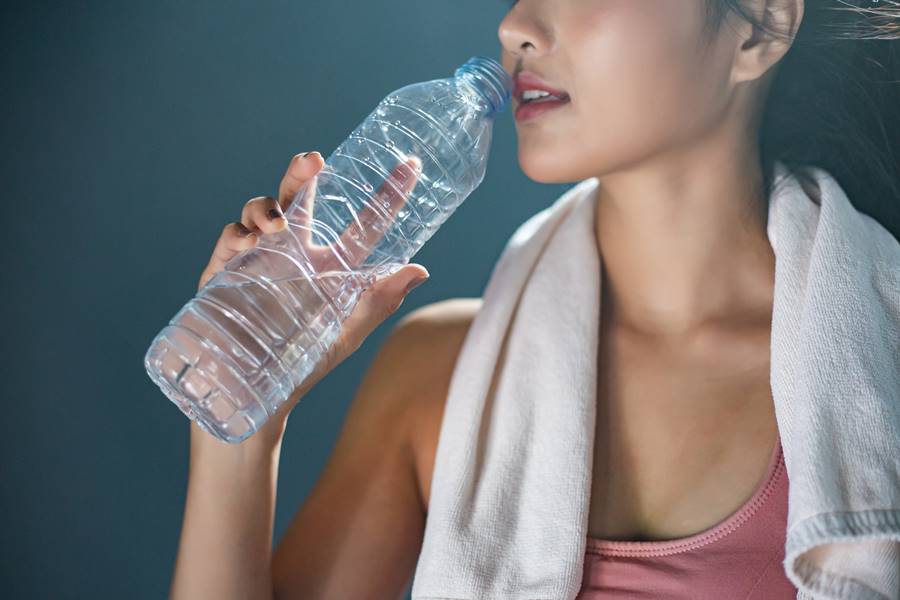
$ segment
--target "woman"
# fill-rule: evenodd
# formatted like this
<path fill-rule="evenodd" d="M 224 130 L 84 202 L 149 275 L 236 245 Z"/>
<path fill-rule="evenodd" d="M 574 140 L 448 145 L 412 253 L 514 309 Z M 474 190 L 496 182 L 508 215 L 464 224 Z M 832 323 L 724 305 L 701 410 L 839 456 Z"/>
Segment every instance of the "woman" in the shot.
<path fill-rule="evenodd" d="M 563 99 L 531 119 L 518 112 L 519 161 L 529 178 L 548 183 L 599 177 L 595 230 L 604 264 L 596 446 L 588 532 L 596 541 L 678 540 L 710 529 L 742 508 L 770 473 L 778 436 L 769 384 L 769 338 L 773 301 L 774 256 L 764 228 L 773 162 L 820 165 L 842 180 L 856 206 L 895 232 L 900 179 L 894 145 L 899 138 L 896 89 L 876 82 L 897 79 L 897 41 L 843 41 L 843 37 L 898 37 L 898 7 L 893 1 L 855 7 L 840 0 L 639 0 L 519 0 L 499 25 L 503 64 L 524 89 L 551 88 Z M 191 469 L 184 523 L 172 586 L 173 598 L 382 598 L 402 596 L 416 563 L 426 519 L 434 458 L 447 387 L 463 339 L 481 300 L 458 298 L 423 307 L 400 321 L 366 373 L 323 474 L 272 555 L 271 547 L 278 460 L 288 413 L 305 392 L 358 347 L 428 272 L 409 264 L 368 290 L 323 365 L 262 429 L 239 446 L 224 445 L 191 424 Z M 320 153 L 294 156 L 276 198 L 256 197 L 245 205 L 239 222 L 227 225 L 200 280 L 201 287 L 235 253 L 255 245 L 259 235 L 286 227 L 281 213 L 296 191 L 324 165 Z M 776 588 L 792 599 L 789 583 L 782 579 Z"/>

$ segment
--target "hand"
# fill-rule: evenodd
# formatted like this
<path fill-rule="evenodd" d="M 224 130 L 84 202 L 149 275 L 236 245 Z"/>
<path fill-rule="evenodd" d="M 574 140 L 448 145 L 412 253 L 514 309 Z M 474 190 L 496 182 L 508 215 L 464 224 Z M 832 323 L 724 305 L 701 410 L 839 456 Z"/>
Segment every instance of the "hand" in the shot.
<path fill-rule="evenodd" d="M 216 243 L 211 257 L 198 282 L 198 291 L 235 255 L 256 246 L 261 234 L 278 232 L 289 226 L 284 214 L 302 187 L 307 184 L 306 192 L 298 198 L 303 210 L 293 212 L 307 222 L 291 223 L 317 273 L 337 267 L 334 251 L 327 246 L 313 245 L 307 220 L 312 214 L 312 206 L 315 196 L 315 176 L 325 164 L 321 154 L 315 151 L 296 155 L 292 158 L 279 186 L 278 199 L 267 196 L 254 197 L 245 203 L 240 220 L 226 225 Z M 375 280 L 361 295 L 352 312 L 343 323 L 340 334 L 313 371 L 279 409 L 272 419 L 283 423 L 300 398 L 329 372 L 360 347 L 371 332 L 399 308 L 408 292 L 429 277 L 428 271 L 423 266 L 414 264 L 398 265 L 399 270 Z M 374 246 L 389 228 L 368 227 L 376 219 L 384 217 L 367 206 L 358 211 L 359 224 L 353 220 L 341 236 L 342 256 L 352 268 L 365 260 L 365 250 Z M 419 159 L 412 157 L 394 169 L 391 175 L 394 184 L 385 183 L 375 193 L 369 204 L 389 202 L 388 212 L 393 215 L 402 208 L 416 184 L 421 165 Z"/>

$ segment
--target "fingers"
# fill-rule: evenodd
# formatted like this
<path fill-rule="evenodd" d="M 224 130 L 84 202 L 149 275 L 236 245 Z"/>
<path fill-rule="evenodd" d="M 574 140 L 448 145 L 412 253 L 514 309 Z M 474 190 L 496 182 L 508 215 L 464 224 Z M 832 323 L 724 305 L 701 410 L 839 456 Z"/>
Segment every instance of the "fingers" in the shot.
<path fill-rule="evenodd" d="M 311 235 L 310 224 L 312 217 L 313 201 L 315 197 L 317 180 L 315 176 L 325 164 L 320 152 L 312 151 L 294 155 L 279 185 L 279 204 L 283 210 L 287 211 L 301 189 L 305 189 L 302 196 L 296 199 L 299 206 L 292 213 L 292 219 L 294 226 L 294 232 L 300 244 L 306 247 L 311 245 Z"/>
<path fill-rule="evenodd" d="M 418 157 L 413 156 L 396 166 L 389 177 L 362 209 L 357 212 L 354 221 L 350 223 L 340 237 L 340 242 L 348 253 L 347 261 L 350 266 L 354 266 L 362 262 L 371 250 L 391 227 L 399 210 L 404 206 L 410 193 L 416 187 L 422 164 Z M 372 226 L 380 221 L 378 228 Z"/>
<path fill-rule="evenodd" d="M 413 263 L 405 266 L 394 273 L 377 280 L 362 293 L 358 302 L 343 324 L 341 333 L 335 343 L 336 359 L 341 360 L 358 349 L 366 337 L 401 306 L 405 298 L 415 286 L 427 280 L 429 273 L 424 266 Z"/>
<path fill-rule="evenodd" d="M 198 288 L 202 288 L 213 275 L 222 269 L 225 263 L 240 252 L 255 246 L 259 238 L 258 234 L 250 230 L 240 222 L 234 222 L 226 225 L 216 243 L 210 260 L 200 277 Z"/>
<path fill-rule="evenodd" d="M 318 150 L 295 155 L 291 160 L 279 186 L 278 200 L 281 207 L 285 212 L 301 187 L 312 179 L 324 165 L 324 160 Z"/>
<path fill-rule="evenodd" d="M 199 287 L 203 287 L 210 278 L 238 253 L 256 245 L 261 234 L 276 233 L 289 227 L 284 213 L 297 196 L 302 210 L 291 211 L 291 218 L 295 220 L 295 234 L 302 244 L 309 244 L 311 229 L 308 222 L 311 218 L 315 191 L 316 175 L 324 165 L 321 154 L 315 151 L 294 155 L 280 184 L 278 199 L 267 196 L 258 196 L 247 201 L 242 209 L 240 221 L 228 224 L 220 235 L 208 265 L 201 275 Z M 351 265 L 359 265 L 390 228 L 398 212 L 406 202 L 410 192 L 415 188 L 422 164 L 418 157 L 412 156 L 394 169 L 379 189 L 357 214 L 340 237 L 340 242 L 349 254 L 347 258 Z"/>
<path fill-rule="evenodd" d="M 294 391 L 286 402 L 276 412 L 276 417 L 285 418 L 297 401 L 319 382 L 326 375 L 358 349 L 369 335 L 385 320 L 398 309 L 413 287 L 427 279 L 429 274 L 424 266 L 413 263 L 402 267 L 398 271 L 377 281 L 364 292 L 348 318 L 343 322 L 339 336 L 326 350 L 324 355 L 304 381 Z"/>
<path fill-rule="evenodd" d="M 287 227 L 287 221 L 278 202 L 270 196 L 259 196 L 251 199 L 246 202 L 242 210 L 240 221 L 247 229 L 257 233 L 274 233 Z"/>
<path fill-rule="evenodd" d="M 226 225 L 217 241 L 208 265 L 201 274 L 198 288 L 202 288 L 214 274 L 221 270 L 227 262 L 237 254 L 256 245 L 261 234 L 275 233 L 289 227 L 284 213 L 299 190 L 316 175 L 324 164 L 320 152 L 313 151 L 294 155 L 280 184 L 278 199 L 267 196 L 260 196 L 248 200 L 242 209 L 240 220 Z"/>

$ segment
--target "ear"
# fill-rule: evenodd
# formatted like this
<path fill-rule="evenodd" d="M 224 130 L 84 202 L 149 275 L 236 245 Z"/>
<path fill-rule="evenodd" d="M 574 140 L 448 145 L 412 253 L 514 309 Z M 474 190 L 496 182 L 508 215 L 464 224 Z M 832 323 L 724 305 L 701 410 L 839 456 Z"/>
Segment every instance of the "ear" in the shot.
<path fill-rule="evenodd" d="M 760 78 L 788 52 L 799 28 L 804 12 L 804 0 L 748 0 L 742 3 L 749 14 L 764 25 L 764 30 L 747 21 L 741 20 L 738 39 L 739 46 L 736 50 L 732 73 L 732 82 L 750 81 Z"/>

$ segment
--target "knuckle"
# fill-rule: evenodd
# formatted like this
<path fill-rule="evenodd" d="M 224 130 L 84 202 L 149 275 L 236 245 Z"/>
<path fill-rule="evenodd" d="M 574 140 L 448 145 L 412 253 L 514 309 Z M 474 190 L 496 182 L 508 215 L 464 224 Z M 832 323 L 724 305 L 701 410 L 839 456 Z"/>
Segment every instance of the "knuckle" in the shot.
<path fill-rule="evenodd" d="M 355 339 L 350 339 L 346 336 L 340 336 L 326 349 L 324 358 L 326 363 L 333 366 L 340 362 L 355 350 L 356 343 Z"/>
<path fill-rule="evenodd" d="M 277 200 L 271 196 L 257 196 L 248 201 L 244 208 L 244 216 L 254 215 L 257 216 L 264 213 L 271 207 L 277 205 Z"/>
<path fill-rule="evenodd" d="M 237 239 L 238 241 L 252 237 L 250 235 L 251 231 L 238 220 L 227 225 L 223 233 L 225 240 L 230 242 Z"/>
<path fill-rule="evenodd" d="M 384 305 L 387 299 L 383 289 L 376 285 L 371 285 L 365 289 L 360 298 L 360 303 L 364 303 L 369 306 L 375 308 Z"/>
<path fill-rule="evenodd" d="M 395 313 L 402 305 L 405 299 L 405 296 L 401 296 L 397 299 L 394 299 L 389 305 L 389 311 L 385 318 L 385 319 Z"/>
<path fill-rule="evenodd" d="M 244 207 L 246 208 L 250 208 L 261 203 L 265 201 L 266 196 L 257 196 L 253 197 L 246 201 Z"/>
<path fill-rule="evenodd" d="M 403 301 L 403 297 L 397 298 L 380 289 L 375 291 L 372 298 L 373 305 L 376 318 L 383 321 L 393 314 L 399 308 Z"/>

